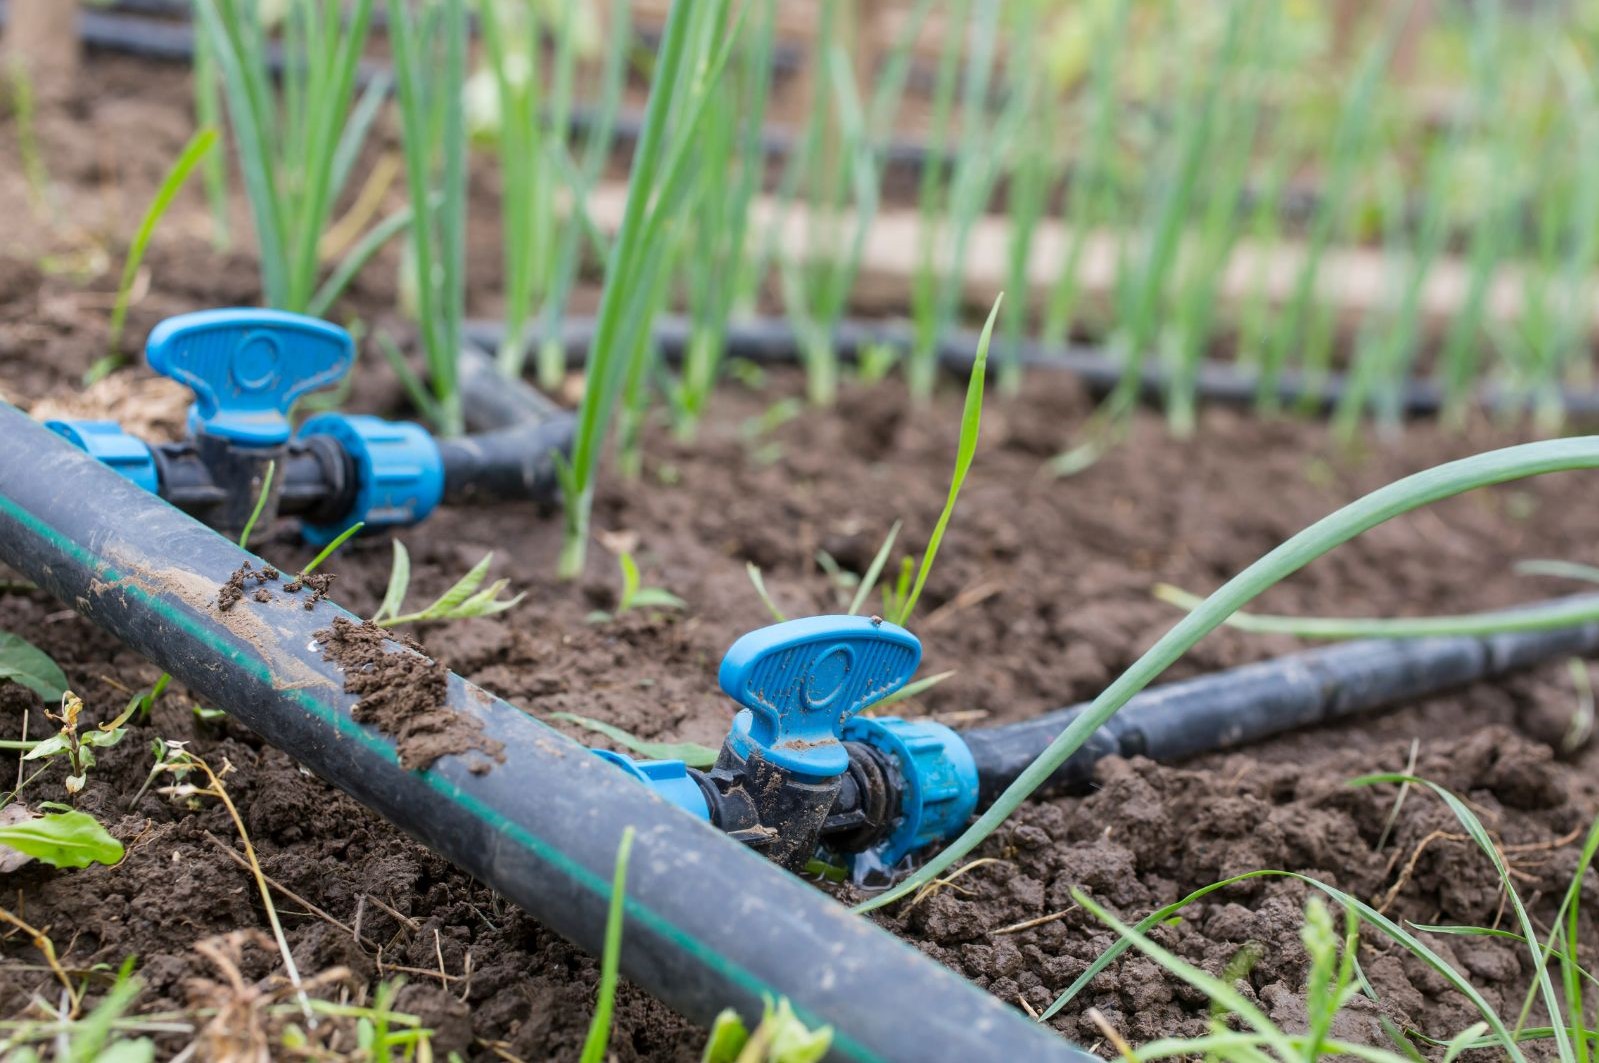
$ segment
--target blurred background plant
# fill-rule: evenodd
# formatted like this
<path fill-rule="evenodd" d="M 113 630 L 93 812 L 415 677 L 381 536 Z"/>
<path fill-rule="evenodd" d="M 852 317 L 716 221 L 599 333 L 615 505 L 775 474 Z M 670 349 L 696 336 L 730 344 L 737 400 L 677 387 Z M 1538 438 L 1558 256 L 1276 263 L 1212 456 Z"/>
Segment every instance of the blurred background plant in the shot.
<path fill-rule="evenodd" d="M 1018 392 L 1023 355 L 1087 346 L 1121 373 L 1121 383 L 1052 468 L 1081 470 L 1117 440 L 1136 398 L 1158 393 L 1175 434 L 1196 432 L 1203 367 L 1226 362 L 1267 415 L 1332 407 L 1339 439 L 1398 432 L 1413 396 L 1423 393 L 1457 426 L 1490 409 L 1550 434 L 1564 423 L 1563 390 L 1591 386 L 1599 201 L 1587 176 L 1599 161 L 1598 2 L 1227 0 L 1197 7 L 1172 0 L 1047 0 L 713 5 L 675 35 L 659 1 L 388 0 L 384 13 L 393 77 L 368 57 L 373 0 L 193 0 L 202 34 L 196 57 L 196 115 L 229 125 L 260 248 L 264 300 L 321 314 L 385 239 L 409 229 L 403 301 L 415 319 L 421 370 L 383 345 L 420 410 L 446 433 L 461 427 L 453 374 L 466 308 L 463 248 L 468 209 L 494 211 L 501 248 L 497 340 L 500 369 L 515 376 L 532 363 L 547 390 L 567 387 L 569 325 L 587 351 L 579 437 L 568 493 L 572 542 L 586 535 L 588 498 L 606 441 L 615 437 L 620 471 L 638 475 L 643 424 L 659 406 L 683 439 L 693 439 L 715 387 L 749 342 L 740 322 L 787 330 L 816 404 L 836 401 L 848 318 L 903 315 L 908 327 L 860 345 L 863 380 L 899 366 L 919 399 L 931 394 L 953 349 L 969 361 L 972 329 L 999 289 L 1008 292 L 995 353 L 1001 395 Z M 408 201 L 374 222 L 398 166 L 365 144 L 394 80 Z M 681 314 L 678 360 L 668 365 L 652 325 L 663 314 Z M 202 163 L 214 202 L 231 173 L 220 152 Z M 470 193 L 492 171 L 489 197 Z"/>

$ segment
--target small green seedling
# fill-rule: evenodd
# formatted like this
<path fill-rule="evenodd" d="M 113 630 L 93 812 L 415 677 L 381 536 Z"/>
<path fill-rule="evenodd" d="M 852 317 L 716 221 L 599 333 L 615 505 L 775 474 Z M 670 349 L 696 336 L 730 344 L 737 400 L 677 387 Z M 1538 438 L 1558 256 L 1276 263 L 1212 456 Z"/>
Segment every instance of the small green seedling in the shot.
<path fill-rule="evenodd" d="M 509 586 L 508 579 L 500 579 L 486 587 L 482 586 L 494 556 L 492 552 L 485 555 L 472 569 L 436 600 L 422 609 L 408 613 L 400 613 L 410 580 L 410 564 L 408 552 L 400 540 L 393 540 L 394 555 L 390 578 L 383 601 L 372 619 L 379 627 L 393 627 L 409 623 L 446 621 L 494 615 L 508 610 L 523 600 L 525 592 L 508 599 L 499 597 Z"/>
<path fill-rule="evenodd" d="M 11 109 L 15 120 L 18 153 L 30 203 L 37 211 L 49 205 L 50 181 L 39 146 L 37 131 L 37 108 L 33 82 L 24 63 L 7 63 Z"/>
<path fill-rule="evenodd" d="M 622 588 L 615 614 L 602 610 L 592 611 L 586 619 L 591 623 L 604 623 L 638 608 L 684 609 L 688 605 L 684 600 L 664 588 L 642 585 L 640 571 L 630 552 L 624 551 L 617 556 L 622 579 Z"/>
<path fill-rule="evenodd" d="M 758 596 L 774 620 L 780 624 L 788 619 L 775 603 L 767 590 L 761 569 L 753 562 L 746 562 L 746 573 L 752 584 Z"/>
<path fill-rule="evenodd" d="M 891 604 L 885 596 L 885 615 L 900 627 L 907 624 L 919 600 L 955 508 L 962 486 L 974 460 L 979 436 L 989 348 L 996 321 L 1003 299 L 1002 293 L 994 302 L 980 336 L 965 397 L 956 460 L 945 504 L 932 532 L 913 583 L 908 579 L 909 557 Z"/>
<path fill-rule="evenodd" d="M 168 171 L 141 220 L 128 250 L 111 314 L 106 355 L 94 363 L 85 376 L 85 385 L 94 383 L 122 364 L 124 360 L 119 348 L 134 283 L 144 256 L 157 226 L 193 171 L 212 151 L 219 138 L 215 128 L 202 128 L 196 132 Z"/>
<path fill-rule="evenodd" d="M 183 741 L 170 741 L 157 737 L 150 743 L 154 764 L 147 778 L 129 802 L 128 809 L 132 812 L 157 778 L 163 775 L 169 776 L 175 786 L 184 783 L 193 769 Z M 199 800 L 191 795 L 185 798 L 186 807 L 197 809 L 200 805 Z"/>
<path fill-rule="evenodd" d="M 104 729 L 97 728 L 80 733 L 80 719 L 83 708 L 83 700 L 68 690 L 62 697 L 60 714 L 45 711 L 47 717 L 61 725 L 56 735 L 33 744 L 23 756 L 23 761 L 48 761 L 60 756 L 66 758 L 70 770 L 65 786 L 68 794 L 79 794 L 86 783 L 88 770 L 96 763 L 94 748 L 112 748 L 126 735 L 125 727 L 115 726 Z"/>
<path fill-rule="evenodd" d="M 813 1030 L 796 1016 L 789 1001 L 781 997 L 774 1001 L 768 996 L 764 1001 L 763 1018 L 752 1034 L 736 1012 L 730 1008 L 721 1012 L 714 1021 L 701 1063 L 816 1063 L 824 1057 L 831 1046 L 833 1033 L 831 1026 L 822 1026 Z"/>
<path fill-rule="evenodd" d="M 135 1036 L 141 1033 L 172 1033 L 189 1029 L 181 1024 L 175 1032 L 172 1024 L 127 1014 L 144 986 L 133 974 L 135 957 L 126 958 L 99 1003 L 85 1015 L 78 1016 L 75 1009 L 66 1016 L 37 1020 L 26 1019 L 7 1024 L 5 1040 L 0 1046 L 6 1048 L 8 1063 L 37 1063 L 46 1058 L 65 1063 L 151 1063 L 156 1057 L 156 1043 L 148 1036 Z M 69 989 L 69 996 L 81 1005 L 82 992 Z M 107 965 L 96 964 L 96 970 L 109 969 Z M 40 1055 L 41 1048 L 47 1048 L 49 1055 Z M 52 945 L 46 956 L 54 957 Z"/>

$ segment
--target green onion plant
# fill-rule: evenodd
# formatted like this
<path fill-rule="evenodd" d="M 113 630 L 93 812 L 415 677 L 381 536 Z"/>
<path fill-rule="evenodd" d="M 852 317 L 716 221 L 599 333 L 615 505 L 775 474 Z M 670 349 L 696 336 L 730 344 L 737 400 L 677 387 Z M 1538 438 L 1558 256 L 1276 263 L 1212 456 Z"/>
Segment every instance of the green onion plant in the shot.
<path fill-rule="evenodd" d="M 388 91 L 387 79 L 376 75 L 358 92 L 356 78 L 370 29 L 373 0 L 356 0 L 349 6 L 329 0 L 287 0 L 278 42 L 291 60 L 276 76 L 268 64 L 274 45 L 255 0 L 194 0 L 197 32 L 207 39 L 199 54 L 202 100 L 207 82 L 219 75 L 253 221 L 260 264 L 263 299 L 271 307 L 320 316 L 326 313 L 363 260 L 377 249 L 363 242 L 349 252 L 344 265 L 324 280 L 320 247 L 335 208 Z"/>
<path fill-rule="evenodd" d="M 570 460 L 556 461 L 565 505 L 565 538 L 558 569 L 561 578 L 574 579 L 582 572 L 586 558 L 595 479 L 618 399 L 634 363 L 647 352 L 657 278 L 668 263 L 666 251 L 692 190 L 701 128 L 711 98 L 717 91 L 742 19 L 729 23 L 729 0 L 715 0 L 706 4 L 673 6 L 663 33 L 640 139 L 634 155 L 624 216 L 610 252 Z"/>
<path fill-rule="evenodd" d="M 402 0 L 388 0 L 388 30 L 392 48 L 409 200 L 409 276 L 414 289 L 419 343 L 425 366 L 425 380 L 412 374 L 394 343 L 380 336 L 381 346 L 415 403 L 444 435 L 458 435 L 465 429 L 456 378 L 464 303 L 467 148 L 463 96 L 465 82 L 466 14 L 464 0 L 440 0 L 417 11 Z"/>

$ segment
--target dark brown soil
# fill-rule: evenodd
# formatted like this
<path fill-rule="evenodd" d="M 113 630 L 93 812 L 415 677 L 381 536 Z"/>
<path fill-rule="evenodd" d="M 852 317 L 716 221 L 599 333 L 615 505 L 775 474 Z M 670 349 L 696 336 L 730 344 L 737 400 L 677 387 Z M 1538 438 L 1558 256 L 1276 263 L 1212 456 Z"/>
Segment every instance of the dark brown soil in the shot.
<path fill-rule="evenodd" d="M 1417 771 L 1465 796 L 1505 850 L 1536 921 L 1546 926 L 1575 866 L 1574 836 L 1599 810 L 1599 751 L 1555 754 L 1579 701 L 1564 663 L 1337 728 L 1309 732 L 1179 766 L 1109 762 L 1094 794 L 1034 801 L 976 855 L 992 859 L 920 902 L 888 910 L 882 921 L 1005 1000 L 1041 1009 L 1112 941 L 1069 901 L 1075 886 L 1131 919 L 1225 876 L 1268 867 L 1313 875 L 1416 923 L 1508 924 L 1494 871 L 1436 799 L 1413 791 L 1379 849 L 1394 790 L 1345 786 L 1353 775 L 1402 769 L 1415 743 Z M 897 518 L 904 548 L 920 551 L 941 506 L 959 424 L 954 389 L 918 410 L 895 384 L 847 387 L 840 405 L 759 435 L 753 419 L 799 387 L 793 374 L 775 373 L 760 390 L 729 384 L 692 447 L 651 426 L 640 483 L 604 482 L 594 516 L 607 544 L 631 543 L 648 582 L 674 590 L 690 607 L 584 622 L 620 585 L 613 556 L 597 543 L 579 586 L 553 580 L 560 525 L 530 508 L 443 511 L 406 536 L 418 599 L 443 591 L 486 552 L 525 602 L 505 614 L 417 631 L 436 665 L 352 624 L 328 638 L 375 720 L 405 741 L 449 668 L 542 716 L 572 710 L 650 737 L 719 744 L 732 712 L 714 684 L 717 660 L 737 635 L 770 620 L 743 571 L 752 560 L 789 616 L 838 610 L 847 598 L 817 563 L 819 552 L 859 572 Z M 78 801 L 129 846 L 121 866 L 58 872 L 34 864 L 6 878 L 4 891 L 77 970 L 137 955 L 144 1010 L 188 1007 L 198 978 L 221 977 L 196 944 L 265 921 L 250 875 L 213 840 L 235 837 L 223 809 L 146 791 L 151 739 L 181 740 L 219 766 L 269 874 L 302 972 L 348 967 L 353 1000 L 387 977 L 408 979 L 397 1004 L 437 1029 L 437 1057 L 575 1059 L 591 1011 L 598 964 L 229 721 L 208 722 L 173 688 L 119 746 L 103 751 Z M 914 625 L 927 648 L 925 670 L 957 673 L 909 707 L 958 724 L 1019 719 L 1095 694 L 1176 619 L 1149 591 L 1160 580 L 1204 592 L 1315 518 L 1400 474 L 1524 437 L 1516 427 L 1478 425 L 1461 435 L 1418 424 L 1400 442 L 1339 454 L 1321 426 L 1208 411 L 1194 440 L 1173 440 L 1157 416 L 1140 415 L 1126 444 L 1069 481 L 1041 477 L 1040 462 L 1066 444 L 1091 407 L 1067 380 L 1035 378 L 1018 399 L 991 401 L 978 460 Z M 1599 500 L 1589 478 L 1567 474 L 1475 494 L 1384 525 L 1267 594 L 1262 609 L 1309 614 L 1412 615 L 1502 606 L 1566 590 L 1513 572 L 1516 559 L 1554 557 L 1591 563 Z M 106 269 L 79 278 L 38 264 L 78 246 L 79 236 L 21 220 L 0 264 L 0 392 L 21 404 L 78 402 L 77 377 L 104 350 Z M 46 151 L 69 216 L 88 219 L 100 197 L 141 206 L 187 129 L 182 81 L 166 71 L 95 60 L 103 96 L 47 130 Z M 1306 958 L 1298 936 L 1306 887 L 1262 878 L 1211 896 L 1156 933 L 1169 948 L 1215 973 L 1243 952 L 1256 956 L 1240 987 L 1287 1025 L 1302 1017 Z M 159 671 L 36 590 L 0 593 L 0 629 L 22 633 L 55 655 L 98 723 Z M 254 297 L 249 259 L 211 252 L 198 196 L 186 196 L 155 243 L 151 287 L 130 321 L 127 350 L 164 314 Z M 1200 1031 L 1207 1002 L 1142 959 L 1122 958 L 1052 1022 L 1065 1036 L 1097 1045 L 1091 1007 L 1132 1040 Z M 1353 1006 L 1338 1033 L 1379 1045 L 1378 1010 L 1404 1029 L 1447 1038 L 1475 1018 L 1437 974 L 1368 935 L 1360 959 L 1381 1004 Z M 624 985 L 611 1049 L 618 1060 L 696 1060 L 702 1036 L 639 991 Z M 1505 1014 L 1519 1011 L 1529 966 L 1512 941 L 1429 938 Z M 389 547 L 358 540 L 333 558 L 341 604 L 370 616 L 388 583 Z M 105 414 L 178 431 L 183 406 L 130 371 L 94 397 Z M 1204 641 L 1167 678 L 1228 667 L 1296 648 L 1295 640 L 1223 631 Z M 54 999 L 37 955 L 12 935 L 0 973 L 0 1015 L 27 1013 L 33 993 Z M 352 408 L 395 414 L 397 391 L 374 357 L 358 373 Z M 346 304 L 351 317 L 382 318 L 393 297 L 392 272 L 380 262 Z M 1599 879 L 1584 884 L 1580 953 L 1599 960 Z M 41 733 L 42 706 L 8 697 L 0 737 Z M 285 528 L 254 543 L 288 572 L 310 559 Z M 273 973 L 273 954 L 249 947 L 239 964 L 250 980 Z M 0 152 L 0 193 L 24 202 L 14 157 Z M 33 800 L 63 800 L 60 769 L 34 783 Z M 137 208 L 105 218 L 123 239 Z"/>
<path fill-rule="evenodd" d="M 218 589 L 217 607 L 220 612 L 227 612 L 245 598 L 250 585 L 254 584 L 257 588 L 251 595 L 256 602 L 266 602 L 272 600 L 271 593 L 263 584 L 279 580 L 280 574 L 273 566 L 267 566 L 261 570 L 255 570 L 249 561 L 244 561 Z M 284 589 L 296 589 L 291 586 Z"/>
<path fill-rule="evenodd" d="M 323 659 L 336 663 L 345 674 L 344 691 L 359 696 L 352 714 L 357 722 L 370 724 L 395 738 L 400 765 L 415 770 L 424 770 L 440 757 L 476 750 L 503 763 L 503 744 L 481 734 L 481 723 L 452 709 L 447 703 L 448 670 L 414 643 L 403 645 L 390 638 L 384 629 L 368 621 L 358 624 L 342 616 L 334 618 L 330 627 L 314 633 L 324 645 Z M 473 770 L 489 770 L 488 761 L 479 761 Z"/>

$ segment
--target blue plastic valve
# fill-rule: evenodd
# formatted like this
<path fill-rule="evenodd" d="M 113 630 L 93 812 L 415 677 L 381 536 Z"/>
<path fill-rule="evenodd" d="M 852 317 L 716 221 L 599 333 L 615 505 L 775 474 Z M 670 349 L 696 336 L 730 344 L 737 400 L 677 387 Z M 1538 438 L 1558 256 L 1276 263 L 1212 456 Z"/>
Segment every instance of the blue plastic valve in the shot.
<path fill-rule="evenodd" d="M 845 740 L 867 744 L 895 759 L 903 782 L 899 818 L 890 836 L 876 846 L 872 853 L 884 868 L 891 868 L 911 852 L 959 834 L 976 808 L 979 791 L 978 775 L 973 754 L 956 731 L 930 720 L 906 720 L 890 717 L 860 717 L 847 724 L 842 734 Z"/>
<path fill-rule="evenodd" d="M 756 748 L 769 763 L 800 776 L 819 779 L 839 775 L 848 768 L 848 754 L 839 739 L 843 727 L 862 710 L 904 686 L 921 662 L 921 644 L 909 631 L 884 621 L 852 616 L 818 616 L 768 626 L 741 637 L 728 651 L 718 672 L 721 689 L 745 708 L 737 714 L 728 740 L 736 753 L 746 757 Z"/>
<path fill-rule="evenodd" d="M 157 494 L 159 487 L 158 471 L 150 447 L 141 440 L 125 432 L 114 421 L 64 419 L 45 422 L 45 427 L 88 453 L 147 491 Z"/>
<path fill-rule="evenodd" d="M 680 760 L 654 761 L 637 761 L 625 755 L 607 750 L 595 749 L 592 753 L 621 769 L 636 780 L 648 786 L 660 797 L 703 820 L 709 821 L 710 816 L 706 801 L 698 785 L 687 773 L 686 764 Z"/>
<path fill-rule="evenodd" d="M 240 445 L 270 447 L 286 444 L 292 432 L 286 413 L 301 395 L 339 382 L 353 365 L 354 347 L 350 334 L 340 327 L 306 316 L 269 309 L 230 308 L 201 311 L 168 318 L 149 334 L 145 355 L 152 369 L 190 387 L 197 398 L 190 412 L 190 431 L 222 438 Z"/>
<path fill-rule="evenodd" d="M 302 523 L 302 535 L 311 545 L 324 546 L 357 522 L 365 522 L 367 534 L 385 527 L 414 525 L 427 517 L 442 499 L 444 484 L 443 462 L 437 443 L 425 429 L 415 423 L 387 421 L 374 416 L 325 413 L 312 417 L 302 424 L 296 436 L 302 438 L 325 434 L 336 439 L 353 464 L 357 483 L 352 506 L 338 521 L 322 524 Z"/>

